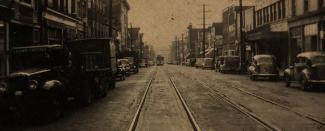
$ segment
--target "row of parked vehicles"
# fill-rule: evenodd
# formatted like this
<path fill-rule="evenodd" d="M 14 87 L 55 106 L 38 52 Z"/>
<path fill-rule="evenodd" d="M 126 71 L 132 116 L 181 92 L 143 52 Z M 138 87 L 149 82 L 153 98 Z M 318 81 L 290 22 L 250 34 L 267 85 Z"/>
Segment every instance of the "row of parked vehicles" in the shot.
<path fill-rule="evenodd" d="M 115 43 L 109 38 L 103 38 L 99 39 L 92 39 L 71 41 L 65 45 L 42 45 L 12 48 L 9 53 L 10 59 L 10 73 L 7 77 L 0 78 L 0 108 L 2 112 L 18 112 L 22 114 L 29 114 L 29 112 L 44 112 L 54 118 L 60 117 L 63 107 L 70 101 L 74 100 L 83 105 L 88 105 L 92 103 L 95 98 L 102 98 L 106 96 L 109 89 L 115 87 L 117 76 L 125 80 L 125 73 L 138 73 L 138 68 L 136 55 L 131 54 L 127 54 L 125 58 L 117 60 Z"/>
<path fill-rule="evenodd" d="M 304 52 L 297 55 L 294 61 L 294 64 L 283 71 L 280 70 L 275 56 L 271 55 L 263 54 L 254 56 L 251 60 L 246 63 L 248 68 L 247 69 L 247 73 L 251 80 L 255 80 L 265 78 L 272 80 L 277 80 L 281 78 L 285 81 L 287 87 L 289 87 L 293 84 L 300 84 L 301 89 L 308 90 L 316 86 L 325 86 L 325 52 L 314 51 L 312 52 Z M 197 68 L 212 69 L 213 66 L 216 72 L 227 73 L 232 72 L 238 73 L 241 71 L 240 58 L 239 56 L 223 56 L 216 58 L 214 66 L 211 58 L 197 58 L 195 65 Z M 280 71 L 284 75 L 281 75 Z"/>

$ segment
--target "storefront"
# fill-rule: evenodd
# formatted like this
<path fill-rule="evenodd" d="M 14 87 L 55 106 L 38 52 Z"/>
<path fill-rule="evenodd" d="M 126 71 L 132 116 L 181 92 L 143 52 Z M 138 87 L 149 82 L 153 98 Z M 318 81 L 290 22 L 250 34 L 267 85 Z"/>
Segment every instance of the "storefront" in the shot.
<path fill-rule="evenodd" d="M 289 60 L 291 64 L 296 55 L 302 52 L 311 51 L 325 51 L 324 31 L 324 23 L 322 20 L 321 22 L 311 23 L 298 26 L 291 27 L 290 30 L 290 40 L 289 47 L 290 45 L 289 51 L 290 56 Z"/>
<path fill-rule="evenodd" d="M 268 31 L 266 32 L 260 32 L 248 34 L 248 42 L 246 48 L 246 52 L 247 58 L 251 58 L 255 55 L 263 54 L 267 54 L 274 55 L 277 59 L 277 63 L 281 69 L 285 69 L 287 66 L 287 57 L 283 57 L 283 56 L 287 56 L 288 42 L 288 36 L 287 32 L 274 32 Z"/>
<path fill-rule="evenodd" d="M 7 64 L 8 63 L 6 53 L 8 44 L 7 43 L 7 32 L 6 34 L 7 30 L 8 24 L 5 22 L 1 20 L 0 21 L 0 77 L 4 76 L 8 73 L 7 68 L 8 67 Z"/>

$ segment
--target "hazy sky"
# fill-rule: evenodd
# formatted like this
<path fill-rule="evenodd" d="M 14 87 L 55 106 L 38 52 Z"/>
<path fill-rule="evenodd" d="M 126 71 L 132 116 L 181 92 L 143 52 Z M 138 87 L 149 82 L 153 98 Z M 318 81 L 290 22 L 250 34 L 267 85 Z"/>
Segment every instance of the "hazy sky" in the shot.
<path fill-rule="evenodd" d="M 155 50 L 159 53 L 165 52 L 168 50 L 172 40 L 174 40 L 176 35 L 181 37 L 181 34 L 186 32 L 187 26 L 191 23 L 196 27 L 202 27 L 202 10 L 204 2 L 207 5 L 206 10 L 208 11 L 206 16 L 210 19 L 207 19 L 207 24 L 211 24 L 213 22 L 221 22 L 221 17 L 222 11 L 226 6 L 230 4 L 229 0 L 128 0 L 131 7 L 129 14 L 129 21 L 133 27 L 140 27 L 143 34 L 144 32 L 144 41 L 149 44 L 154 46 Z M 171 19 L 174 18 L 174 20 Z"/>

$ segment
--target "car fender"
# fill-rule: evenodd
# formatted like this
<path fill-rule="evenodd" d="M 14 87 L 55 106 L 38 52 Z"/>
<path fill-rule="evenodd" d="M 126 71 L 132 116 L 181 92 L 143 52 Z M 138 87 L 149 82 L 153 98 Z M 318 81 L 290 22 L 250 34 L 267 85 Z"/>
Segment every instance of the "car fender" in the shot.
<path fill-rule="evenodd" d="M 255 74 L 256 72 L 256 68 L 253 66 L 249 66 L 249 68 L 248 69 L 250 73 Z"/>
<path fill-rule="evenodd" d="M 292 76 L 293 74 L 293 69 L 288 69 L 290 68 L 284 70 L 284 75 L 287 76 Z"/>
<path fill-rule="evenodd" d="M 46 81 L 44 84 L 42 88 L 45 90 L 49 91 L 55 89 L 59 88 L 63 86 L 62 82 L 61 82 L 57 80 L 48 80 L 50 81 Z"/>
<path fill-rule="evenodd" d="M 302 75 L 304 76 L 309 80 L 311 78 L 311 74 L 312 75 L 310 70 L 306 68 L 307 69 L 303 69 L 302 71 Z M 304 77 L 302 77 L 302 78 L 303 78 Z"/>

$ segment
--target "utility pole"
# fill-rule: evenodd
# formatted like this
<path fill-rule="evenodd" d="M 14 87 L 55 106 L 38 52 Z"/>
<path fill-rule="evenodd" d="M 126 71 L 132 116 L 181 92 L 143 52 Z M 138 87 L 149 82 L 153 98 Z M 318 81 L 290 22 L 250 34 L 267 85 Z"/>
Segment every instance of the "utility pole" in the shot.
<path fill-rule="evenodd" d="M 205 30 L 206 26 L 205 28 L 206 24 L 205 26 L 206 22 L 206 17 L 205 19 L 206 15 L 206 10 L 205 9 L 206 5 L 204 3 L 203 5 L 203 48 L 202 46 L 203 54 L 203 58 L 205 58 L 205 50 L 206 36 L 206 28 Z"/>
<path fill-rule="evenodd" d="M 239 0 L 240 16 L 240 28 L 239 26 L 240 30 L 239 28 L 240 32 L 240 43 L 239 41 L 240 49 L 240 59 L 241 71 L 244 72 L 246 68 L 246 54 L 245 52 L 246 48 L 244 40 L 243 29 L 243 4 L 242 0 Z"/>
<path fill-rule="evenodd" d="M 133 51 L 133 30 L 132 23 L 130 23 L 130 41 L 131 39 L 130 44 L 131 48 L 130 46 L 131 51 Z"/>

